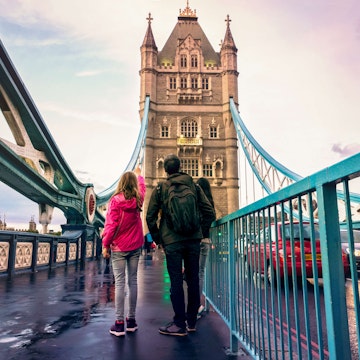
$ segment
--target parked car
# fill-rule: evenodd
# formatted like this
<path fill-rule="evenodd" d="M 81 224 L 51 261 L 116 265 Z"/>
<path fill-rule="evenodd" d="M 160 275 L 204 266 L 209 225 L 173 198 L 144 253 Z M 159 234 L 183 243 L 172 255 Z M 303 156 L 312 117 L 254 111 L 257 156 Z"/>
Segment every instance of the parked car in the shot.
<path fill-rule="evenodd" d="M 353 230 L 354 248 L 354 258 L 356 262 L 356 266 L 358 271 L 360 271 L 360 230 L 356 229 L 357 230 Z M 349 262 L 350 264 L 350 249 L 349 242 L 348 231 L 344 229 L 340 229 L 341 239 L 341 244 L 344 252 L 348 255 Z"/>
<path fill-rule="evenodd" d="M 311 248 L 311 224 L 303 221 L 302 226 L 299 222 L 287 223 L 283 223 L 274 224 L 262 230 L 256 238 L 254 243 L 248 248 L 247 255 L 247 264 L 248 270 L 267 278 L 269 282 L 276 284 L 276 272 L 279 271 L 280 279 L 284 279 L 284 270 L 286 266 L 288 276 L 295 276 L 299 279 L 302 275 L 301 254 L 301 238 L 303 238 L 305 269 L 306 277 L 311 278 L 314 276 L 312 263 L 313 256 Z M 316 256 L 315 262 L 317 268 L 318 276 L 322 277 L 321 255 L 319 229 L 318 224 L 314 224 L 314 232 Z M 345 274 L 349 274 L 349 267 L 348 256 L 343 249 L 342 256 Z M 293 274 L 292 267 L 292 259 L 295 254 L 295 274 Z M 293 236 L 293 254 L 291 249 L 292 245 L 290 240 Z M 279 262 L 279 266 L 277 268 L 277 262 Z M 286 260 L 284 258 L 286 253 Z"/>

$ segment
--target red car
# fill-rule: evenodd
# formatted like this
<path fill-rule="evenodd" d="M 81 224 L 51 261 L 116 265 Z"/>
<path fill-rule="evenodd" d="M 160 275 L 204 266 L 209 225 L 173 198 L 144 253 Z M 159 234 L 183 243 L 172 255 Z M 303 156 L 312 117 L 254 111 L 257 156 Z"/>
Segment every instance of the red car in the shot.
<path fill-rule="evenodd" d="M 284 269 L 286 265 L 288 277 L 294 275 L 292 270 L 293 264 L 292 258 L 295 256 L 295 276 L 300 279 L 302 275 L 301 252 L 301 239 L 305 239 L 303 242 L 306 278 L 313 278 L 313 257 L 316 256 L 315 262 L 317 267 L 318 277 L 322 277 L 321 255 L 318 224 L 314 224 L 314 228 L 315 248 L 316 254 L 312 255 L 311 244 L 311 224 L 303 221 L 302 226 L 299 222 L 287 223 L 283 223 L 273 224 L 269 227 L 267 227 L 260 232 L 253 243 L 247 249 L 247 268 L 254 273 L 260 273 L 260 275 L 266 277 L 270 283 L 274 281 L 276 284 L 277 270 L 282 280 L 284 277 Z M 342 249 L 342 258 L 344 266 L 344 273 L 349 274 L 349 264 L 347 254 Z M 279 262 L 279 266 L 277 268 L 277 262 Z M 284 258 L 286 253 L 286 259 Z"/>

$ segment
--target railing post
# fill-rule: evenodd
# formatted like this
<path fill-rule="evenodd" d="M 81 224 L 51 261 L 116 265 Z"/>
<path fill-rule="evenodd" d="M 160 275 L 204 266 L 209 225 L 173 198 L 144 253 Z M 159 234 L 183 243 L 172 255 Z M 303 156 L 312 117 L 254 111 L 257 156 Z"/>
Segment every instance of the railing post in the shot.
<path fill-rule="evenodd" d="M 65 261 L 66 267 L 69 263 L 70 251 L 70 246 L 71 240 L 69 239 L 67 239 L 66 244 L 65 250 L 66 248 L 65 255 Z"/>
<path fill-rule="evenodd" d="M 230 350 L 232 354 L 237 354 L 238 350 L 238 339 L 234 334 L 236 327 L 236 320 L 235 311 L 237 300 L 236 302 L 235 289 L 235 258 L 234 253 L 235 249 L 234 234 L 234 221 L 229 219 L 228 224 L 228 249 L 229 259 L 228 263 L 229 279 L 229 309 L 230 331 Z"/>
<path fill-rule="evenodd" d="M 320 220 L 319 224 L 321 248 L 322 267 L 324 286 L 324 294 L 328 344 L 330 360 L 351 359 L 348 321 L 347 314 L 345 290 L 345 279 L 340 240 L 339 221 L 337 200 L 336 187 L 336 183 L 328 183 L 317 188 L 318 211 Z"/>
<path fill-rule="evenodd" d="M 54 238 L 55 239 L 51 239 L 50 246 L 50 258 L 49 265 L 50 269 L 56 267 L 57 251 L 58 241 L 57 237 L 56 239 Z"/>
<path fill-rule="evenodd" d="M 32 240 L 33 246 L 32 258 L 31 267 L 31 271 L 34 272 L 36 271 L 37 265 L 38 249 L 39 241 L 38 236 L 35 235 L 33 241 Z"/>
<path fill-rule="evenodd" d="M 14 234 L 10 240 L 9 243 L 9 251 L 8 270 L 8 277 L 12 277 L 14 275 L 15 271 L 16 255 L 17 239 L 17 235 Z"/>
<path fill-rule="evenodd" d="M 86 257 L 86 248 L 87 232 L 85 228 L 82 232 L 81 237 L 81 253 L 80 264 L 80 268 L 83 269 L 85 265 Z"/>

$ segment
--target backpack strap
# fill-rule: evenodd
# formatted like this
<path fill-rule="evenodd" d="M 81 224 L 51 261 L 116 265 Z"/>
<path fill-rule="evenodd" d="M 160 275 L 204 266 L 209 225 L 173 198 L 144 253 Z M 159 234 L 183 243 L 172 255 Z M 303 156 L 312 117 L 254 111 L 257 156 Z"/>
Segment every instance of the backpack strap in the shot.
<path fill-rule="evenodd" d="M 156 186 L 157 192 L 158 201 L 159 199 L 162 203 L 162 183 L 158 183 L 157 188 Z"/>
<path fill-rule="evenodd" d="M 164 202 L 164 198 L 165 200 L 164 193 L 164 186 L 165 182 L 159 182 L 157 186 L 157 189 L 158 199 L 161 203 L 162 205 Z"/>
<path fill-rule="evenodd" d="M 196 183 L 194 182 L 195 187 L 196 191 L 196 196 L 198 202 L 199 200 L 199 196 L 200 186 Z"/>

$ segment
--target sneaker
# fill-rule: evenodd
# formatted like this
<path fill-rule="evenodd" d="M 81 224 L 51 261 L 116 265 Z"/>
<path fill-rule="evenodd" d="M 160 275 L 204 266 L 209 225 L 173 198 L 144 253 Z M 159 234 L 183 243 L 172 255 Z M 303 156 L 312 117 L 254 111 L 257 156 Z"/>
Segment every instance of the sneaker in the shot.
<path fill-rule="evenodd" d="M 124 326 L 124 321 L 118 321 L 118 319 L 112 327 L 109 329 L 110 334 L 120 337 L 118 336 L 123 336 L 125 335 Z"/>
<path fill-rule="evenodd" d="M 188 332 L 196 332 L 196 327 L 195 323 L 194 325 L 188 323 L 186 328 Z"/>
<path fill-rule="evenodd" d="M 170 323 L 165 326 L 159 328 L 159 332 L 160 334 L 176 336 L 186 336 L 187 334 L 187 330 L 184 328 L 179 327 L 173 322 Z"/>
<path fill-rule="evenodd" d="M 137 324 L 135 320 L 136 319 L 130 319 L 132 318 L 128 319 L 127 317 L 126 322 L 127 323 L 126 330 L 128 332 L 135 332 L 138 328 Z"/>
<path fill-rule="evenodd" d="M 206 308 L 202 305 L 201 304 L 198 310 L 197 319 L 200 319 L 202 317 L 202 313 L 203 313 L 205 309 Z"/>

